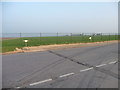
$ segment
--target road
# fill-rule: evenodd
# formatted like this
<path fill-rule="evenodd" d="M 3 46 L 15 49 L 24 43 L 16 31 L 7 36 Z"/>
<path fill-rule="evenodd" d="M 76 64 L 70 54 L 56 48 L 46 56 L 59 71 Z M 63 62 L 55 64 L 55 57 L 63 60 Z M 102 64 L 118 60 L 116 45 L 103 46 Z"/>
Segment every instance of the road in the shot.
<path fill-rule="evenodd" d="M 72 48 L 61 50 L 56 50 L 40 52 L 22 53 L 8 55 L 4 55 L 2 56 L 3 74 L 3 88 L 53 88 L 118 88 L 118 78 L 119 80 L 118 73 L 118 43 L 113 43 L 115 44 L 111 44 L 99 46 L 93 46 L 77 48 Z"/>

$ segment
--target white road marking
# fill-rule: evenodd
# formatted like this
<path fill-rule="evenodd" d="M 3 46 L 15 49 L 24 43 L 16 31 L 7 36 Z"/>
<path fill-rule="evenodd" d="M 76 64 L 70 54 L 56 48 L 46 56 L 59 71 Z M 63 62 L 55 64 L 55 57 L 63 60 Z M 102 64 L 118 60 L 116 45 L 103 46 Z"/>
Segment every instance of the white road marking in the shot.
<path fill-rule="evenodd" d="M 63 75 L 59 76 L 60 78 L 68 76 L 75 74 L 76 73 L 70 73 Z"/>
<path fill-rule="evenodd" d="M 22 87 L 16 87 L 18 89 Z"/>
<path fill-rule="evenodd" d="M 30 86 L 31 86 L 43 83 L 50 81 L 52 81 L 52 79 L 49 79 L 45 80 L 37 82 L 30 84 Z"/>
<path fill-rule="evenodd" d="M 43 83 L 50 81 L 52 81 L 52 79 L 47 79 L 42 81 L 41 81 L 30 84 L 28 85 L 32 86 Z M 69 73 L 67 74 L 66 74 L 59 76 L 60 78 L 69 76 L 74 74 L 76 73 Z M 81 70 L 79 71 L 82 72 L 87 71 L 93 69 L 93 67 L 89 68 Z M 95 66 L 97 67 L 101 67 L 106 65 L 108 64 L 102 64 L 100 65 Z M 114 62 L 109 62 L 109 64 L 113 64 L 117 62 L 118 61 L 112 61 Z M 15 87 L 19 89 L 20 88 L 22 87 Z"/>
<path fill-rule="evenodd" d="M 106 65 L 108 64 L 102 64 L 100 65 L 95 66 L 97 67 L 101 67 Z"/>
<path fill-rule="evenodd" d="M 89 68 L 81 70 L 79 71 L 82 72 L 87 71 L 93 69 L 93 67 Z"/>
<path fill-rule="evenodd" d="M 109 64 L 113 64 L 117 62 L 118 61 L 112 61 L 114 62 L 110 62 Z"/>

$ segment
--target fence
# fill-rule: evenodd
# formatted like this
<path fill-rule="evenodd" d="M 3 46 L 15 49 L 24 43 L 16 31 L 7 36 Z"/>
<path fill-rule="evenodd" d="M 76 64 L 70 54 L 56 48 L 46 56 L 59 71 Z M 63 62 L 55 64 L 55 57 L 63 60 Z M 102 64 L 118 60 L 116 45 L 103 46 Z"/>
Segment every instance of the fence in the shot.
<path fill-rule="evenodd" d="M 17 48 L 24 47 L 25 45 L 23 41 L 24 40 L 28 40 L 28 46 L 37 46 L 42 45 L 57 44 L 61 44 L 76 43 L 94 42 L 99 41 L 105 41 L 114 40 L 118 40 L 118 33 L 2 33 L 3 43 L 2 45 L 4 46 L 2 47 L 6 49 L 3 50 L 7 49 L 5 47 L 12 47 L 10 48 L 14 47 L 12 48 L 19 47 Z M 91 41 L 89 38 L 91 35 Z M 8 40 L 9 39 L 11 40 Z"/>

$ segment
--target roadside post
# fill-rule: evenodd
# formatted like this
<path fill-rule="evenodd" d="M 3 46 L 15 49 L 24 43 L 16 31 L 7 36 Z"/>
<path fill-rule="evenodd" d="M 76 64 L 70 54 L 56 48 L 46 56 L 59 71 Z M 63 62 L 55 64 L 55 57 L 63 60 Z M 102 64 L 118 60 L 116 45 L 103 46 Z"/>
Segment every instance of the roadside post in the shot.
<path fill-rule="evenodd" d="M 28 45 L 28 40 L 23 40 L 25 44 L 26 48 Z"/>
<path fill-rule="evenodd" d="M 89 41 L 91 41 L 92 37 L 90 35 L 89 37 Z"/>

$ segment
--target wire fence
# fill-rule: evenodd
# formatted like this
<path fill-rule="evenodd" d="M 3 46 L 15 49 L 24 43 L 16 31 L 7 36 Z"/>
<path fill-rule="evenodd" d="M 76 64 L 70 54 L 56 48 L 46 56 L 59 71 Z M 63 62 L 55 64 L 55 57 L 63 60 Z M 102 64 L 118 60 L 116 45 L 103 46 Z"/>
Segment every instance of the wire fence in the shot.
<path fill-rule="evenodd" d="M 118 40 L 118 33 L 2 33 L 2 44 L 4 49 L 5 47 L 4 51 L 6 49 L 5 46 L 8 47 L 19 47 L 17 48 L 24 47 L 25 45 L 25 44 L 24 40 L 28 40 L 28 42 L 27 46 L 36 46 L 43 45 L 58 44 L 62 44 L 77 43 L 95 42 L 104 41 L 114 40 Z M 91 36 L 91 40 L 90 38 Z"/>
<path fill-rule="evenodd" d="M 117 40 L 118 38 L 118 34 L 116 33 L 3 33 L 2 36 L 3 39 L 17 39 L 19 38 L 20 40 L 24 40 L 26 39 L 33 43 L 33 42 L 37 40 L 38 42 L 35 44 L 47 44 L 50 43 L 48 44 L 56 43 L 54 44 L 61 43 L 70 43 L 74 42 L 72 43 L 83 42 L 87 42 L 92 41 L 90 42 L 102 41 Z M 91 40 L 89 40 L 89 37 L 91 37 Z"/>

